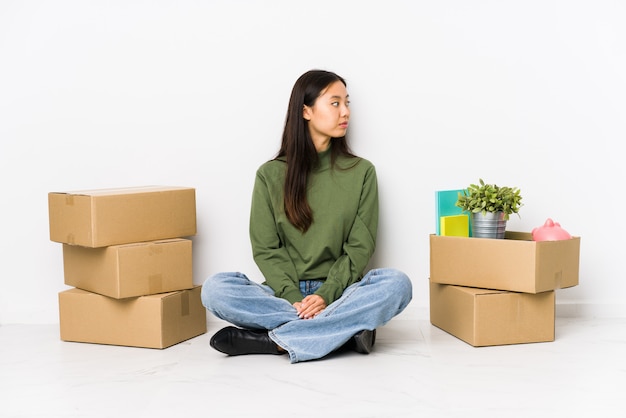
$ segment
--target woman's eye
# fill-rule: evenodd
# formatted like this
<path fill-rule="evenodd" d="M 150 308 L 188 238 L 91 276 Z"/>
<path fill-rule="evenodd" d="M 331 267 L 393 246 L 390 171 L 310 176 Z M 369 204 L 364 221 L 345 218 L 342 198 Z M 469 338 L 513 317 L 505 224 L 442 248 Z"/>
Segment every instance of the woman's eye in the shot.
<path fill-rule="evenodd" d="M 335 107 L 336 107 L 340 104 L 337 102 L 332 102 L 331 105 Z"/>

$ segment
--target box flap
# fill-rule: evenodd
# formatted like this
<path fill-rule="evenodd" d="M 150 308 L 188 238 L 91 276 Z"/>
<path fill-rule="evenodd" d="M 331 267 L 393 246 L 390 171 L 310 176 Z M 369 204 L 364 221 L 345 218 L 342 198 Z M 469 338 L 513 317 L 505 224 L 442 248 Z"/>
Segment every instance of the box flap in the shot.
<path fill-rule="evenodd" d="M 507 293 L 507 291 L 490 289 L 478 288 L 469 287 L 465 286 L 461 286 L 449 285 L 456 288 L 460 291 L 469 294 L 473 296 L 484 295 L 496 294 Z"/>
<path fill-rule="evenodd" d="M 149 186 L 122 187 L 118 188 L 95 189 L 89 190 L 68 191 L 60 192 L 51 192 L 57 194 L 76 195 L 85 196 L 101 196 L 125 194 L 132 194 L 146 192 L 154 192 L 175 190 L 194 189 L 190 187 L 178 186 L 149 185 Z"/>

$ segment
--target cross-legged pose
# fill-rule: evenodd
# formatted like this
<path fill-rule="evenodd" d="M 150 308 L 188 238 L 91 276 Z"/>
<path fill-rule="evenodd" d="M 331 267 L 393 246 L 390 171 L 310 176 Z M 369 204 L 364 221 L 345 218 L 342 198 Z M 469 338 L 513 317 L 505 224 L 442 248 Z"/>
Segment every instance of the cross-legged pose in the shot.
<path fill-rule="evenodd" d="M 219 273 L 208 278 L 203 285 L 202 298 L 204 305 L 212 314 L 234 325 L 221 329 L 211 339 L 211 347 L 230 356 L 249 354 L 288 354 L 291 363 L 319 359 L 342 348 L 350 348 L 361 353 L 369 353 L 374 345 L 377 329 L 404 310 L 412 298 L 412 282 L 403 272 L 389 268 L 365 270 L 375 249 L 378 223 L 378 188 L 375 167 L 371 162 L 352 153 L 346 139 L 350 113 L 346 81 L 335 73 L 319 70 L 311 70 L 301 75 L 292 89 L 280 149 L 276 157 L 260 166 L 257 170 L 252 199 L 249 229 L 254 259 L 264 277 L 264 283 L 255 282 L 239 272 Z"/>

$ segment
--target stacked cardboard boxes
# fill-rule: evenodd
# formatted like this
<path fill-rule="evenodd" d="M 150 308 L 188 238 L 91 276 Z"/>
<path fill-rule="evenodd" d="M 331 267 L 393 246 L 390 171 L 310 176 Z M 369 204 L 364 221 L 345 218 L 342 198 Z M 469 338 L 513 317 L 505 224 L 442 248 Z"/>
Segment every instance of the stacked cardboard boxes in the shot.
<path fill-rule="evenodd" d="M 484 346 L 553 341 L 555 337 L 555 290 L 579 285 L 579 265 L 580 237 L 559 241 L 533 241 L 531 233 L 506 231 L 505 239 L 472 238 L 430 235 L 430 315 L 431 323 L 473 346 Z"/>
<path fill-rule="evenodd" d="M 201 286 L 193 286 L 192 263 L 192 241 L 188 238 L 196 234 L 195 189 L 186 187 L 148 186 L 139 187 L 68 192 L 52 192 L 48 194 L 50 239 L 63 245 L 64 283 L 74 288 L 59 293 L 60 334 L 61 340 L 153 348 L 165 348 L 206 332 L 206 311 L 200 300 Z"/>

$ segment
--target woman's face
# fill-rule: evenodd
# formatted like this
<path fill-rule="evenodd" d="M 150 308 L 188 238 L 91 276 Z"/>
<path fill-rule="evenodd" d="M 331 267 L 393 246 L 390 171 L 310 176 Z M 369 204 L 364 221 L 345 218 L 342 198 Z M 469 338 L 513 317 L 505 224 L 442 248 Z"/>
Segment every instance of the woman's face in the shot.
<path fill-rule="evenodd" d="M 331 138 L 336 138 L 345 136 L 348 124 L 350 114 L 349 103 L 349 97 L 345 85 L 340 81 L 335 81 L 324 90 L 322 92 L 311 107 L 305 105 L 303 111 L 303 116 L 308 122 L 310 133 L 317 150 L 320 151 L 327 149 Z"/>

